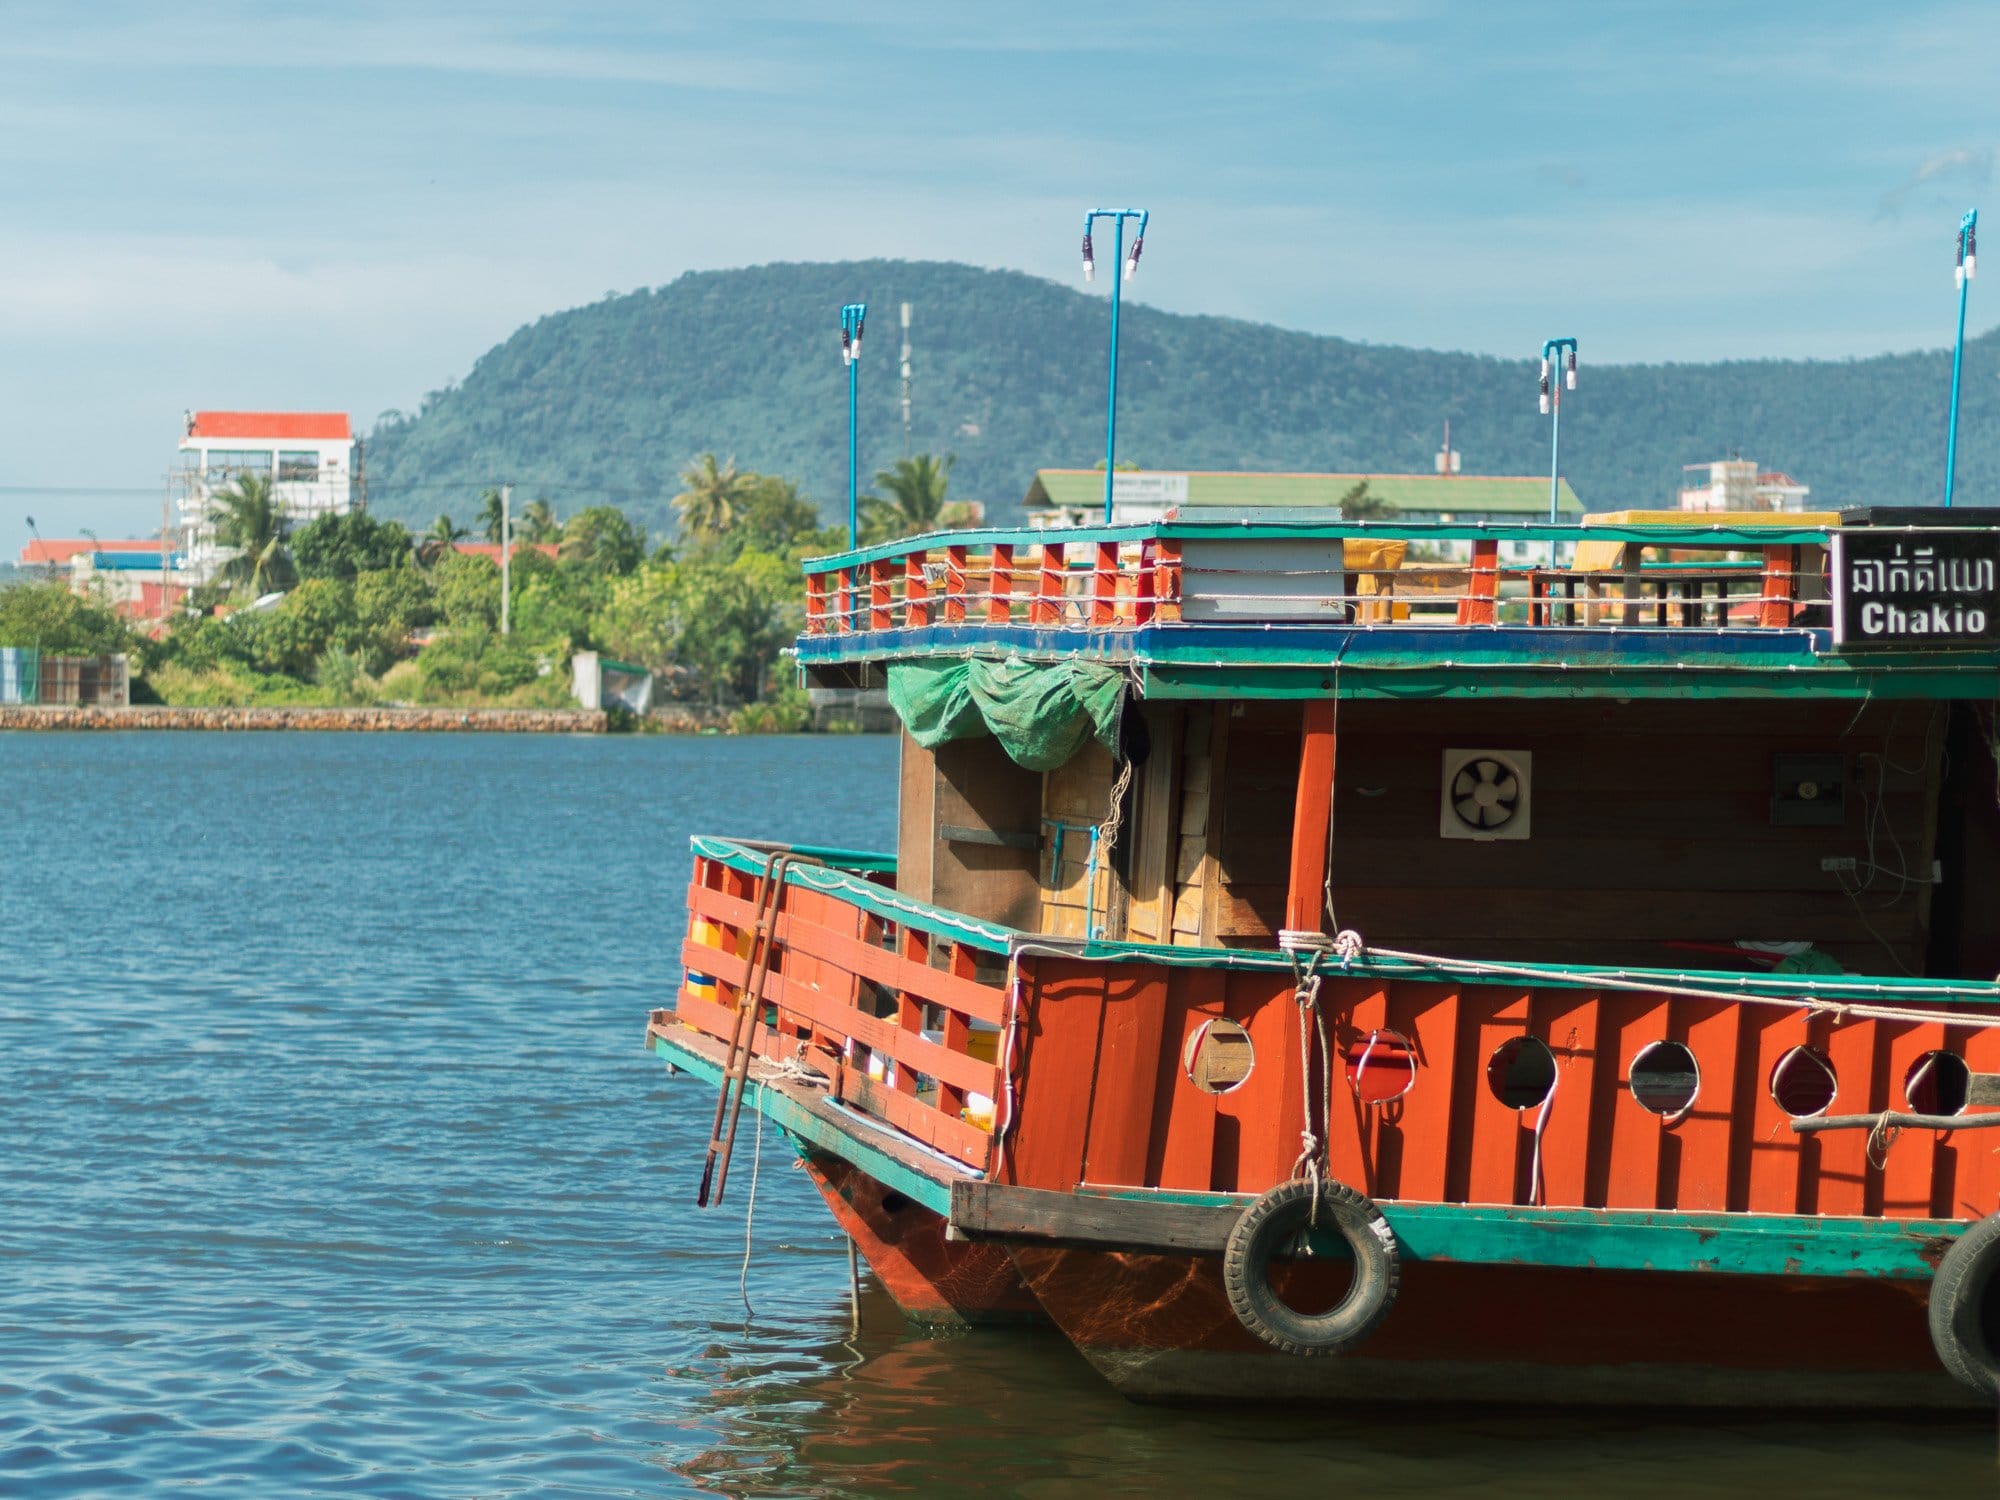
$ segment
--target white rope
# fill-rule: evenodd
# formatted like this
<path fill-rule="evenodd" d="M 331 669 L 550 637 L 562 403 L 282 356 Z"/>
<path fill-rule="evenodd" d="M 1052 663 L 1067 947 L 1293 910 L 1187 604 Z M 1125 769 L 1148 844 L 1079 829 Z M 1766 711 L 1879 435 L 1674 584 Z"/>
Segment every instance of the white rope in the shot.
<path fill-rule="evenodd" d="M 739 1292 L 748 1317 L 754 1317 L 754 1311 L 747 1290 L 747 1279 L 751 1261 L 754 1214 L 761 1161 L 761 1144 L 764 1132 L 764 1117 L 760 1109 L 754 1134 L 753 1159 L 753 1171 L 746 1208 L 744 1253 L 739 1276 Z"/>

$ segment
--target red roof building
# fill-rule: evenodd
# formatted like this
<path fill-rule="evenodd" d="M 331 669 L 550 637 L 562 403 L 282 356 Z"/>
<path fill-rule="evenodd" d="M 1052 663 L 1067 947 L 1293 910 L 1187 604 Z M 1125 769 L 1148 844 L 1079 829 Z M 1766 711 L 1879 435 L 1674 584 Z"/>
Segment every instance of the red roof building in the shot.
<path fill-rule="evenodd" d="M 347 442 L 353 439 L 349 417 L 343 413 L 202 411 L 189 413 L 186 435 L 189 439 L 281 441 L 292 440 L 317 443 L 330 441 Z"/>

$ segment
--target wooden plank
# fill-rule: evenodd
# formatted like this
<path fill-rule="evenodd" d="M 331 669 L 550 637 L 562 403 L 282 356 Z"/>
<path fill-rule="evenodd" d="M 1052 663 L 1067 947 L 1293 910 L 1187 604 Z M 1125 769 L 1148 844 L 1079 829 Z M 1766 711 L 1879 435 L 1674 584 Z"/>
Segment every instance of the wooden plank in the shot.
<path fill-rule="evenodd" d="M 945 972 L 914 964 L 874 943 L 839 930 L 818 927 L 789 912 L 781 913 L 775 929 L 779 945 L 831 961 L 842 970 L 879 983 L 890 990 L 912 990 L 929 1002 L 961 1011 L 971 1019 L 991 1024 L 1002 1023 L 1005 998 L 999 988 L 971 983 Z M 749 901 L 722 893 L 690 887 L 690 910 L 731 925 L 731 913 L 749 913 Z M 714 949 L 703 948 L 704 957 Z"/>
<path fill-rule="evenodd" d="M 942 619 L 945 624 L 955 624 L 964 622 L 967 612 L 967 549 L 963 544 L 945 548 L 946 571 L 945 594 L 942 603 Z"/>
<path fill-rule="evenodd" d="M 992 549 L 989 580 L 989 589 L 986 607 L 986 619 L 989 624 L 1007 624 L 1011 618 L 1013 589 L 1015 576 L 1014 563 L 1014 547 L 1006 544 L 996 544 Z"/>
<path fill-rule="evenodd" d="M 1200 878 L 1202 892 L 1201 919 L 1198 933 L 1201 943 L 1214 943 L 1220 928 L 1218 917 L 1224 897 L 1220 858 L 1223 847 L 1225 801 L 1213 791 L 1227 786 L 1231 711 L 1219 708 L 1209 717 L 1208 784 L 1211 790 L 1204 836 L 1204 853 Z"/>
<path fill-rule="evenodd" d="M 1736 1124 L 1734 1089 L 1741 1007 L 1732 1003 L 1683 1000 L 1675 1004 L 1674 1013 L 1679 1023 L 1671 1029 L 1672 1038 L 1686 1045 L 1697 1061 L 1700 1085 L 1692 1107 L 1671 1133 L 1681 1146 L 1678 1176 L 1668 1202 L 1677 1209 L 1726 1211 L 1729 1206 L 1729 1183 L 1732 1140 Z"/>
<path fill-rule="evenodd" d="M 1206 1189 L 1212 1187 L 1215 1130 L 1218 1116 L 1217 1097 L 1198 1090 L 1186 1077 L 1181 1062 L 1190 1039 L 1205 1021 L 1223 1016 L 1227 990 L 1225 973 L 1209 969 L 1169 969 L 1168 994 L 1161 1036 L 1173 1045 L 1161 1048 L 1147 1166 L 1147 1182 L 1163 1187 Z"/>
<path fill-rule="evenodd" d="M 1451 1149 L 1454 1100 L 1460 1087 L 1456 1040 L 1461 996 L 1454 986 L 1399 982 L 1392 989 L 1387 1023 L 1411 1039 L 1419 1065 L 1415 1084 L 1401 1102 L 1396 1124 L 1402 1138 L 1399 1196 L 1436 1201 L 1445 1197 Z"/>
<path fill-rule="evenodd" d="M 1664 998 L 1623 994 L 1606 996 L 1601 1009 L 1600 1032 L 1603 1061 L 1617 1083 L 1609 1112 L 1610 1166 L 1605 1202 L 1609 1208 L 1649 1209 L 1659 1207 L 1660 1167 L 1663 1128 L 1660 1117 L 1640 1106 L 1628 1086 L 1631 1061 L 1645 1045 L 1668 1038 L 1669 1001 Z"/>
<path fill-rule="evenodd" d="M 1543 1134 L 1541 1157 L 1543 1205 L 1581 1207 L 1592 1203 L 1591 1186 L 1592 1147 L 1598 1143 L 1596 1126 L 1599 1085 L 1598 1026 L 1600 999 L 1596 992 L 1551 990 L 1538 993 L 1531 1009 L 1531 1026 L 1547 1039 L 1557 1063 L 1556 1092 Z"/>
<path fill-rule="evenodd" d="M 906 1008 L 918 1023 L 910 1025 L 866 1014 L 827 992 L 814 990 L 776 970 L 765 978 L 762 997 L 779 1008 L 781 1025 L 806 1022 L 839 1040 L 851 1039 L 869 1048 L 874 1056 L 895 1059 L 900 1065 L 898 1087 L 913 1092 L 914 1084 L 905 1085 L 905 1076 L 912 1070 L 958 1088 L 992 1095 L 999 1079 L 995 1066 L 923 1036 L 917 1004 Z M 714 976 L 738 987 L 747 980 L 747 960 L 690 942 L 684 945 L 681 958 L 686 965 L 705 964 Z"/>
<path fill-rule="evenodd" d="M 937 775 L 935 753 L 920 746 L 905 728 L 899 728 L 899 791 L 897 849 L 897 890 L 917 900 L 932 902 L 936 813 L 935 794 Z"/>
<path fill-rule="evenodd" d="M 1285 927 L 1305 931 L 1319 931 L 1326 925 L 1324 887 L 1329 868 L 1333 787 L 1336 771 L 1338 702 L 1331 698 L 1307 702 L 1304 709 L 1295 783 Z"/>
<path fill-rule="evenodd" d="M 1159 1060 L 1167 1007 L 1167 975 L 1163 969 L 1120 965 L 1103 969 L 1104 999 L 1097 1048 L 1097 1070 L 1090 1105 L 1083 1171 L 1084 1180 L 1105 1184 L 1142 1184 L 1145 1179 Z"/>

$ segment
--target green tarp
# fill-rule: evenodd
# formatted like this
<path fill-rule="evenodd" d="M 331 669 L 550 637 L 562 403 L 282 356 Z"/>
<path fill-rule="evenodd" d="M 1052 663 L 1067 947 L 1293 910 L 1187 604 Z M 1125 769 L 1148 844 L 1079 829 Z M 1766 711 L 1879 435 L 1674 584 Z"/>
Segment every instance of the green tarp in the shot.
<path fill-rule="evenodd" d="M 888 669 L 887 695 L 911 735 L 924 748 L 990 731 L 1013 761 L 1030 770 L 1049 771 L 1066 763 L 1092 734 L 1116 753 L 1126 678 L 1118 668 L 1101 663 L 1073 660 L 1040 665 L 1011 657 L 1003 661 L 982 660 L 892 664 Z"/>

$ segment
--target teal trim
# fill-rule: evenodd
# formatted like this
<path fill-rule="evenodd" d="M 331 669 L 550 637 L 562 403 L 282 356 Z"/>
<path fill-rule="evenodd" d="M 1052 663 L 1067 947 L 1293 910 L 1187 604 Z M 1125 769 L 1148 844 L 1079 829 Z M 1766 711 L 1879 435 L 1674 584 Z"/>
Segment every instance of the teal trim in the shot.
<path fill-rule="evenodd" d="M 1938 1256 L 1967 1225 L 1951 1220 L 1901 1220 L 1724 1213 L 1521 1207 L 1381 1201 L 1377 1205 L 1396 1233 L 1403 1256 L 1413 1260 L 1481 1264 L 1519 1264 L 1584 1269 L 1696 1272 L 1768 1276 L 1857 1276 L 1909 1280 L 1929 1280 Z M 1169 1190 L 1083 1189 L 1093 1199 L 1225 1208 L 1250 1204 L 1253 1195 Z M 1338 1241 L 1330 1237 L 1325 1249 L 1336 1250 Z"/>
<path fill-rule="evenodd" d="M 786 881 L 838 896 L 857 907 L 887 920 L 910 925 L 923 931 L 993 953 L 1006 954 L 1010 939 L 1022 936 L 1013 929 L 974 919 L 905 897 L 839 867 L 834 860 L 823 866 L 788 865 Z M 716 859 L 738 870 L 760 875 L 766 867 L 767 854 L 722 838 L 695 834 L 689 841 L 695 855 Z M 854 867 L 894 870 L 894 856 L 858 856 L 873 863 Z M 807 852 L 807 846 L 797 846 L 798 852 Z"/>
<path fill-rule="evenodd" d="M 2000 984 L 1892 977 L 1809 975 L 1510 962 L 1498 976 L 1494 965 L 1444 958 L 1406 959 L 1371 953 L 1329 972 L 1437 983 L 1497 983 L 1524 986 L 1645 991 L 1666 985 L 1801 1002 L 1895 1000 L 1935 1003 L 2000 1004 Z M 828 867 L 792 866 L 787 879 L 843 898 L 874 914 L 1003 955 L 1020 945 L 1044 954 L 1056 948 L 1090 962 L 1141 962 L 1168 966 L 1291 973 L 1291 959 L 1277 950 L 1187 947 L 1136 942 L 1074 942 L 978 921 L 905 897 L 846 872 Z M 695 853 L 753 874 L 764 870 L 764 855 L 725 839 L 696 834 L 690 841 Z"/>
<path fill-rule="evenodd" d="M 770 1120 L 789 1135 L 842 1158 L 884 1184 L 946 1217 L 950 1210 L 949 1184 L 915 1171 L 901 1161 L 838 1124 L 753 1080 L 746 1082 L 745 1103 Z M 721 1087 L 722 1069 L 693 1051 L 674 1046 L 668 1039 L 651 1037 L 651 1050 L 673 1067 L 687 1071 L 711 1085 Z"/>
<path fill-rule="evenodd" d="M 1667 699 L 1700 700 L 1786 698 L 1992 700 L 2000 695 L 2000 669 L 1982 665 L 1930 670 L 1846 671 L 1820 666 L 1763 670 L 1721 667 L 1607 669 L 1594 664 L 1499 667 L 1464 664 L 1407 668 L 1343 665 L 1336 681 L 1327 666 L 1236 662 L 1195 664 L 1156 660 L 1141 667 L 1142 694 L 1147 700 L 1452 699 Z"/>

